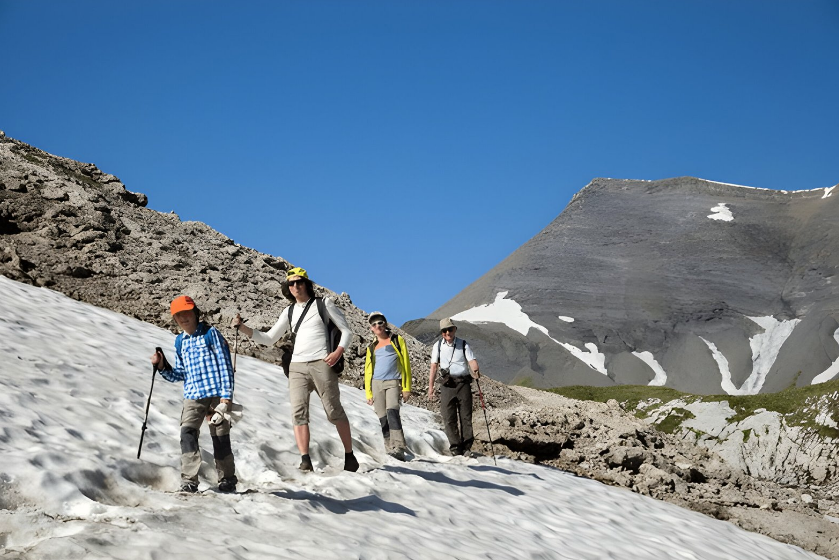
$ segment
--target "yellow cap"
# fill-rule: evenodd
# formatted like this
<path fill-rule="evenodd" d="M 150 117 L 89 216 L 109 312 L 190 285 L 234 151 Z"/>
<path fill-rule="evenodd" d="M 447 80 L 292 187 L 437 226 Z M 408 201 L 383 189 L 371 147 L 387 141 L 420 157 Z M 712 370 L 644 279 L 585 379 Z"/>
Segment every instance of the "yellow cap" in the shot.
<path fill-rule="evenodd" d="M 287 279 L 292 276 L 299 276 L 303 278 L 308 279 L 308 274 L 306 270 L 300 267 L 296 267 L 287 271 Z"/>

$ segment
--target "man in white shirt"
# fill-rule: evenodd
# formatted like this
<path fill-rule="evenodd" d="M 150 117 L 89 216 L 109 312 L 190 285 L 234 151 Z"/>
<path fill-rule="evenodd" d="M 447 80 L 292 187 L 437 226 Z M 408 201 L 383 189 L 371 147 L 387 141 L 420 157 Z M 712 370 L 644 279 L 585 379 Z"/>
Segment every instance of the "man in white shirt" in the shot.
<path fill-rule="evenodd" d="M 434 385 L 439 370 L 440 376 L 440 387 L 441 414 L 443 418 L 445 432 L 449 441 L 452 455 L 473 456 L 471 449 L 474 440 L 472 424 L 472 403 L 471 380 L 480 378 L 478 363 L 470 345 L 463 340 L 456 337 L 456 327 L 448 317 L 440 321 L 441 339 L 432 346 L 432 352 L 429 378 L 428 399 L 434 400 Z"/>
<path fill-rule="evenodd" d="M 336 364 L 351 341 L 352 333 L 341 310 L 328 297 L 323 300 L 328 317 L 341 332 L 341 338 L 337 348 L 330 353 L 327 344 L 327 328 L 317 309 L 313 284 L 305 270 L 298 267 L 288 271 L 286 280 L 282 285 L 283 294 L 292 302 L 291 321 L 287 307 L 282 311 L 278 320 L 268 332 L 257 331 L 245 326 L 238 314 L 231 325 L 260 344 L 272 345 L 290 329 L 296 332 L 289 371 L 289 393 L 292 410 L 294 432 L 297 445 L 302 457 L 299 469 L 305 471 L 312 471 L 313 467 L 309 453 L 310 432 L 309 427 L 309 403 L 311 392 L 315 390 L 321 399 L 328 419 L 336 428 L 345 450 L 344 470 L 357 471 L 359 464 L 352 451 L 351 427 L 340 400 L 338 377 L 331 367 Z"/>

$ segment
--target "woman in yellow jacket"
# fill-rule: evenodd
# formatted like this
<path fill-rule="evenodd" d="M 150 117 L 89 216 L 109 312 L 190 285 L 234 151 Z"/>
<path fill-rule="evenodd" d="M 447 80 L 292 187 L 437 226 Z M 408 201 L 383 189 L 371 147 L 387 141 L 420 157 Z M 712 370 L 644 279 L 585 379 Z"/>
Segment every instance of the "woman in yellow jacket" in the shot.
<path fill-rule="evenodd" d="M 393 334 L 388 327 L 386 317 L 380 312 L 373 312 L 368 319 L 372 331 L 377 338 L 367 347 L 365 369 L 365 391 L 368 404 L 373 406 L 380 421 L 386 449 L 390 455 L 400 460 L 405 460 L 406 446 L 400 416 L 400 400 L 408 400 L 411 389 L 411 369 L 407 346 L 402 336 Z"/>

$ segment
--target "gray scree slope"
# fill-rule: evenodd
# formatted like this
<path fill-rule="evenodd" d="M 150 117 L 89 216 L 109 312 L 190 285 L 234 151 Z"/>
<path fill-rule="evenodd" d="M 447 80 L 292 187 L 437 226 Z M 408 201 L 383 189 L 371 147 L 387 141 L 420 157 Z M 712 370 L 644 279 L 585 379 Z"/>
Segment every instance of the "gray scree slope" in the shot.
<path fill-rule="evenodd" d="M 666 386 L 693 393 L 723 393 L 723 372 L 712 351 L 712 344 L 726 359 L 734 388 L 745 392 L 778 391 L 794 383 L 807 384 L 839 357 L 839 346 L 833 336 L 839 326 L 839 284 L 834 283 L 839 257 L 839 194 L 827 189 L 788 192 L 749 188 L 685 177 L 655 181 L 596 179 L 579 192 L 549 226 L 427 318 L 406 323 L 403 328 L 426 343 L 436 335 L 438 319 L 495 302 L 501 292 L 521 306 L 523 313 L 549 333 L 532 328 L 524 336 L 501 322 L 460 323 L 460 336 L 475 342 L 487 373 L 505 382 L 523 382 L 539 387 L 574 385 L 648 384 L 656 377 L 653 367 L 633 353 L 649 352 L 666 374 Z M 774 358 L 762 347 L 757 368 L 750 343 L 770 335 L 777 337 L 767 346 L 778 345 L 777 332 L 771 332 L 748 317 L 770 317 L 795 327 Z M 600 373 L 559 342 L 588 353 L 599 352 L 607 374 Z M 734 217 L 729 221 L 708 218 L 719 213 L 721 206 Z M 755 370 L 760 374 L 750 381 L 751 391 L 743 385 Z"/>

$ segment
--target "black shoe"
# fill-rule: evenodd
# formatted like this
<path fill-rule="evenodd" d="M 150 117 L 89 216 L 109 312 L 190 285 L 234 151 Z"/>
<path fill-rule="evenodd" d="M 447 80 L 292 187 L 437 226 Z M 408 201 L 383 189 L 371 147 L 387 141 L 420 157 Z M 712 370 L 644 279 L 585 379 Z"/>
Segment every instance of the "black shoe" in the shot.
<path fill-rule="evenodd" d="M 457 456 L 462 455 L 463 451 L 459 446 L 453 446 L 449 449 L 451 456 Z"/>
<path fill-rule="evenodd" d="M 226 477 L 219 481 L 218 487 L 218 491 L 224 493 L 235 493 L 238 480 L 235 475 L 231 477 Z"/>
<path fill-rule="evenodd" d="M 359 464 L 357 460 L 352 452 L 345 454 L 345 459 L 344 470 L 352 472 L 356 472 L 359 468 Z"/>
<path fill-rule="evenodd" d="M 182 482 L 178 492 L 185 493 L 198 493 L 198 485 L 194 483 L 190 482 Z"/>
<path fill-rule="evenodd" d="M 299 465 L 298 469 L 302 471 L 310 472 L 314 470 L 313 465 L 311 461 L 310 456 L 307 454 L 302 456 L 300 465 Z"/>
<path fill-rule="evenodd" d="M 406 451 L 403 449 L 398 449 L 390 452 L 389 455 L 394 458 L 400 461 L 405 461 L 406 459 Z"/>

